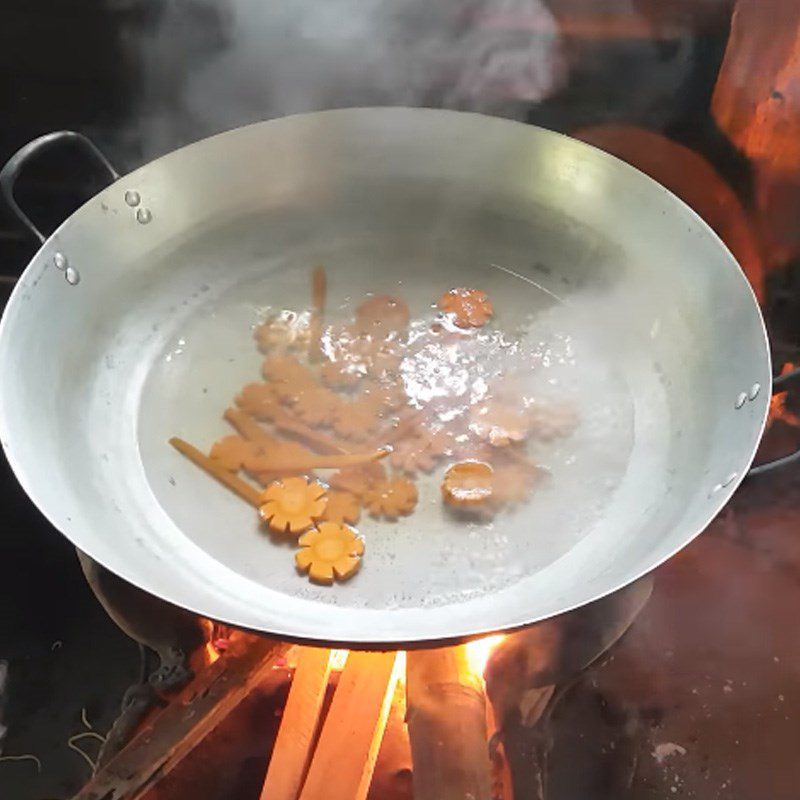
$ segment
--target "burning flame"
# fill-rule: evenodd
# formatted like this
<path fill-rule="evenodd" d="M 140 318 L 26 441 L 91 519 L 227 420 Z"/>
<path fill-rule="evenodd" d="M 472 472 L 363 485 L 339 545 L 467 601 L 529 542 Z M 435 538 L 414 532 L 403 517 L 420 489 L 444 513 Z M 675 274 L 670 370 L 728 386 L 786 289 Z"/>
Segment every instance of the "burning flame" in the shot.
<path fill-rule="evenodd" d="M 501 634 L 482 638 L 468 642 L 465 646 L 466 657 L 468 666 L 471 672 L 482 677 L 488 660 L 491 654 L 498 645 L 504 640 L 505 636 Z"/>
<path fill-rule="evenodd" d="M 205 643 L 205 662 L 209 665 L 214 663 L 220 657 L 220 653 L 215 646 L 213 642 L 209 641 Z"/>
<path fill-rule="evenodd" d="M 331 656 L 330 665 L 331 671 L 337 672 L 341 672 L 344 668 L 346 662 L 350 651 L 345 649 L 335 649 L 331 651 Z"/>
<path fill-rule="evenodd" d="M 472 674 L 482 677 L 489 657 L 494 650 L 504 639 L 505 635 L 493 635 L 468 642 L 464 647 L 467 668 Z M 331 672 L 341 672 L 345 667 L 350 651 L 346 649 L 332 649 L 330 666 Z M 206 665 L 212 664 L 220 657 L 221 653 L 216 641 L 207 641 L 204 647 L 203 660 Z M 298 648 L 292 647 L 281 660 L 280 667 L 292 669 L 297 667 Z M 401 670 L 401 682 L 404 674 L 406 658 L 406 652 L 401 650 L 398 654 L 398 666 Z"/>
<path fill-rule="evenodd" d="M 800 428 L 800 417 L 786 407 L 787 392 L 783 391 L 773 395 L 770 401 L 769 417 L 767 423 L 767 430 L 778 419 L 791 426 Z M 795 369 L 795 365 L 791 362 L 786 362 L 781 370 L 781 375 L 787 374 Z"/>

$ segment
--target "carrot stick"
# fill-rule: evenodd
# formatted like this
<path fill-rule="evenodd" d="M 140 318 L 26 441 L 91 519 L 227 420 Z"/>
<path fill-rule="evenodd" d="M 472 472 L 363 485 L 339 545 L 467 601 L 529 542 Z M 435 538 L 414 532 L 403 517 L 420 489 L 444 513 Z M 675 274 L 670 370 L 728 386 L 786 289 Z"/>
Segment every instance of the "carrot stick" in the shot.
<path fill-rule="evenodd" d="M 349 445 L 321 432 L 315 430 L 282 409 L 278 409 L 273 416 L 273 424 L 280 429 L 292 433 L 308 442 L 329 453 L 347 454 L 350 449 Z"/>
<path fill-rule="evenodd" d="M 367 453 L 336 455 L 326 455 L 316 456 L 312 454 L 307 458 L 272 458 L 267 454 L 261 456 L 259 460 L 252 463 L 249 467 L 251 471 L 259 473 L 272 473 L 293 472 L 320 469 L 336 469 L 361 465 L 385 458 L 391 452 L 388 448 Z"/>
<path fill-rule="evenodd" d="M 277 441 L 274 437 L 270 436 L 258 422 L 246 413 L 237 408 L 231 407 L 224 412 L 224 417 L 237 431 L 242 436 L 250 441 L 265 447 L 271 447 L 276 445 Z"/>
<path fill-rule="evenodd" d="M 325 307 L 327 283 L 325 271 L 323 267 L 319 266 L 314 269 L 312 280 L 312 293 L 314 309 L 320 316 L 324 313 Z"/>
<path fill-rule="evenodd" d="M 316 267 L 313 272 L 312 279 L 312 301 L 314 310 L 310 327 L 309 357 L 313 361 L 318 360 L 321 353 L 321 340 L 322 326 L 325 309 L 327 288 L 326 274 L 323 267 Z"/>
<path fill-rule="evenodd" d="M 323 433 L 315 430 L 294 417 L 289 412 L 277 407 L 272 412 L 272 423 L 279 429 L 293 434 L 306 441 L 327 453 L 349 454 L 349 445 Z M 254 419 L 244 412 L 236 408 L 228 408 L 224 414 L 225 419 L 229 422 L 246 438 L 265 447 L 273 446 L 277 443 Z"/>
<path fill-rule="evenodd" d="M 193 446 L 180 438 L 174 437 L 168 441 L 172 446 L 188 459 L 251 505 L 257 508 L 261 505 L 260 492 L 248 483 L 225 469 L 217 462 L 210 458 Z"/>

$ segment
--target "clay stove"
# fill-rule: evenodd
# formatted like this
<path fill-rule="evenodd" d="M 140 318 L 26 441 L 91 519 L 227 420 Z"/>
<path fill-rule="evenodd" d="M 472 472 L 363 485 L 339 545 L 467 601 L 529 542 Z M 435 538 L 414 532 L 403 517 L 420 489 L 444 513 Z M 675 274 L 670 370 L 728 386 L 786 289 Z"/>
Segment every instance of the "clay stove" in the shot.
<path fill-rule="evenodd" d="M 74 800 L 164 800 L 186 796 L 187 784 L 208 789 L 204 773 L 211 760 L 223 757 L 215 730 L 226 726 L 232 737 L 246 738 L 245 752 L 227 753 L 217 769 L 231 768 L 231 760 L 259 759 L 260 792 L 250 791 L 264 800 L 356 800 L 387 796 L 420 800 L 456 798 L 512 798 L 545 791 L 548 747 L 541 731 L 566 688 L 622 636 L 650 596 L 652 580 L 649 576 L 604 601 L 520 632 L 484 638 L 461 645 L 404 652 L 354 652 L 288 644 L 236 631 L 205 641 L 177 668 L 178 645 L 167 649 L 166 661 L 147 680 L 129 689 L 122 713 L 100 751 L 98 771 Z M 133 607 L 115 608 L 109 602 L 111 587 L 152 612 L 151 599 L 106 573 L 98 583 L 97 570 L 91 574 L 100 599 L 116 618 L 129 621 L 137 614 Z M 532 767 L 518 776 L 515 791 L 507 753 L 532 748 L 537 755 Z M 273 724 L 256 732 L 249 729 L 254 705 Z M 184 613 L 166 606 L 157 617 L 185 621 Z M 138 634 L 154 635 L 139 618 Z M 178 680 L 186 685 L 176 691 L 171 688 Z M 230 797 L 231 786 L 221 796 Z"/>

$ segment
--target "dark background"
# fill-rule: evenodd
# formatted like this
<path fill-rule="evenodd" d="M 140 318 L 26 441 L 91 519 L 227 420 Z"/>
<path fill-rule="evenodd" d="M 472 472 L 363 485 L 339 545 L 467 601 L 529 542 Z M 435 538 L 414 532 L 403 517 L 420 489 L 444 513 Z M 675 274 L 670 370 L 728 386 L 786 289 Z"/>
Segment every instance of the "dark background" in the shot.
<path fill-rule="evenodd" d="M 104 732 L 115 718 L 123 690 L 133 681 L 137 666 L 137 648 L 108 618 L 88 588 L 71 545 L 46 522 L 24 494 L 2 458 L 0 480 L 0 660 L 9 661 L 9 675 L 0 720 L 10 731 L 0 745 L 2 755 L 35 754 L 42 763 L 40 775 L 33 761 L 0 761 L 0 796 L 5 800 L 40 800 L 70 796 L 90 775 L 88 765 L 66 745 L 68 737 L 83 730 L 81 708 L 95 728 Z M 135 77 L 120 47 L 120 20 L 140 12 L 133 8 L 110 11 L 105 3 L 68 1 L 23 3 L 13 0 L 2 4 L 0 35 L 0 162 L 36 135 L 67 127 L 90 134 L 116 158 L 135 156 L 135 150 L 125 145 L 125 131 L 133 107 Z M 70 153 L 53 153 L 39 162 L 21 178 L 17 195 L 20 203 L 47 233 L 101 185 L 100 177 Z M 17 277 L 39 245 L 1 205 L 0 212 L 0 277 Z M 3 306 L 13 285 L 7 280 L 0 284 Z M 95 754 L 97 742 L 87 741 L 85 750 Z"/>

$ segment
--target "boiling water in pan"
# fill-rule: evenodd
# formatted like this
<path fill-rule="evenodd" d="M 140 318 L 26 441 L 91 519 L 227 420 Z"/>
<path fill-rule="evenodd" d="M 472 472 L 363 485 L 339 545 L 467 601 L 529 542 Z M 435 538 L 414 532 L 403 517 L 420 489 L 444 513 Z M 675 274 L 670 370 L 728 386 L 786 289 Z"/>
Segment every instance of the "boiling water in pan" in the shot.
<path fill-rule="evenodd" d="M 235 281 L 205 291 L 202 304 L 178 324 L 149 375 L 142 400 L 139 430 L 144 469 L 160 503 L 182 531 L 209 554 L 239 574 L 286 594 L 342 605 L 384 608 L 451 603 L 497 590 L 552 563 L 590 533 L 611 502 L 625 472 L 633 443 L 633 403 L 617 361 L 598 339 L 592 316 L 559 295 L 571 290 L 547 274 L 520 273 L 504 264 L 470 263 L 467 257 L 428 264 L 419 259 L 393 263 L 391 272 L 376 264 L 374 250 L 349 247 L 344 253 L 293 252 L 291 259 L 260 260 L 238 273 Z M 549 442 L 530 440 L 527 453 L 546 475 L 523 505 L 503 509 L 491 517 L 458 518 L 443 504 L 440 486 L 444 470 L 456 459 L 446 457 L 431 474 L 416 477 L 419 501 L 414 513 L 395 521 L 375 520 L 365 513 L 356 527 L 365 540 L 366 551 L 360 572 L 348 583 L 315 587 L 295 571 L 293 543 L 275 544 L 259 525 L 255 512 L 169 448 L 167 438 L 178 435 L 203 449 L 232 431 L 220 416 L 243 385 L 260 379 L 261 355 L 253 342 L 253 328 L 270 315 L 283 310 L 303 311 L 309 307 L 311 267 L 324 262 L 328 278 L 327 324 L 347 321 L 368 292 L 391 294 L 408 303 L 412 318 L 410 340 L 418 345 L 402 367 L 406 388 L 413 402 L 424 403 L 434 396 L 443 415 L 484 397 L 502 374 L 522 397 L 575 408 L 580 422 L 572 435 Z M 430 333 L 437 297 L 455 285 L 482 288 L 490 295 L 496 314 L 488 325 L 466 335 L 455 349 Z"/>

